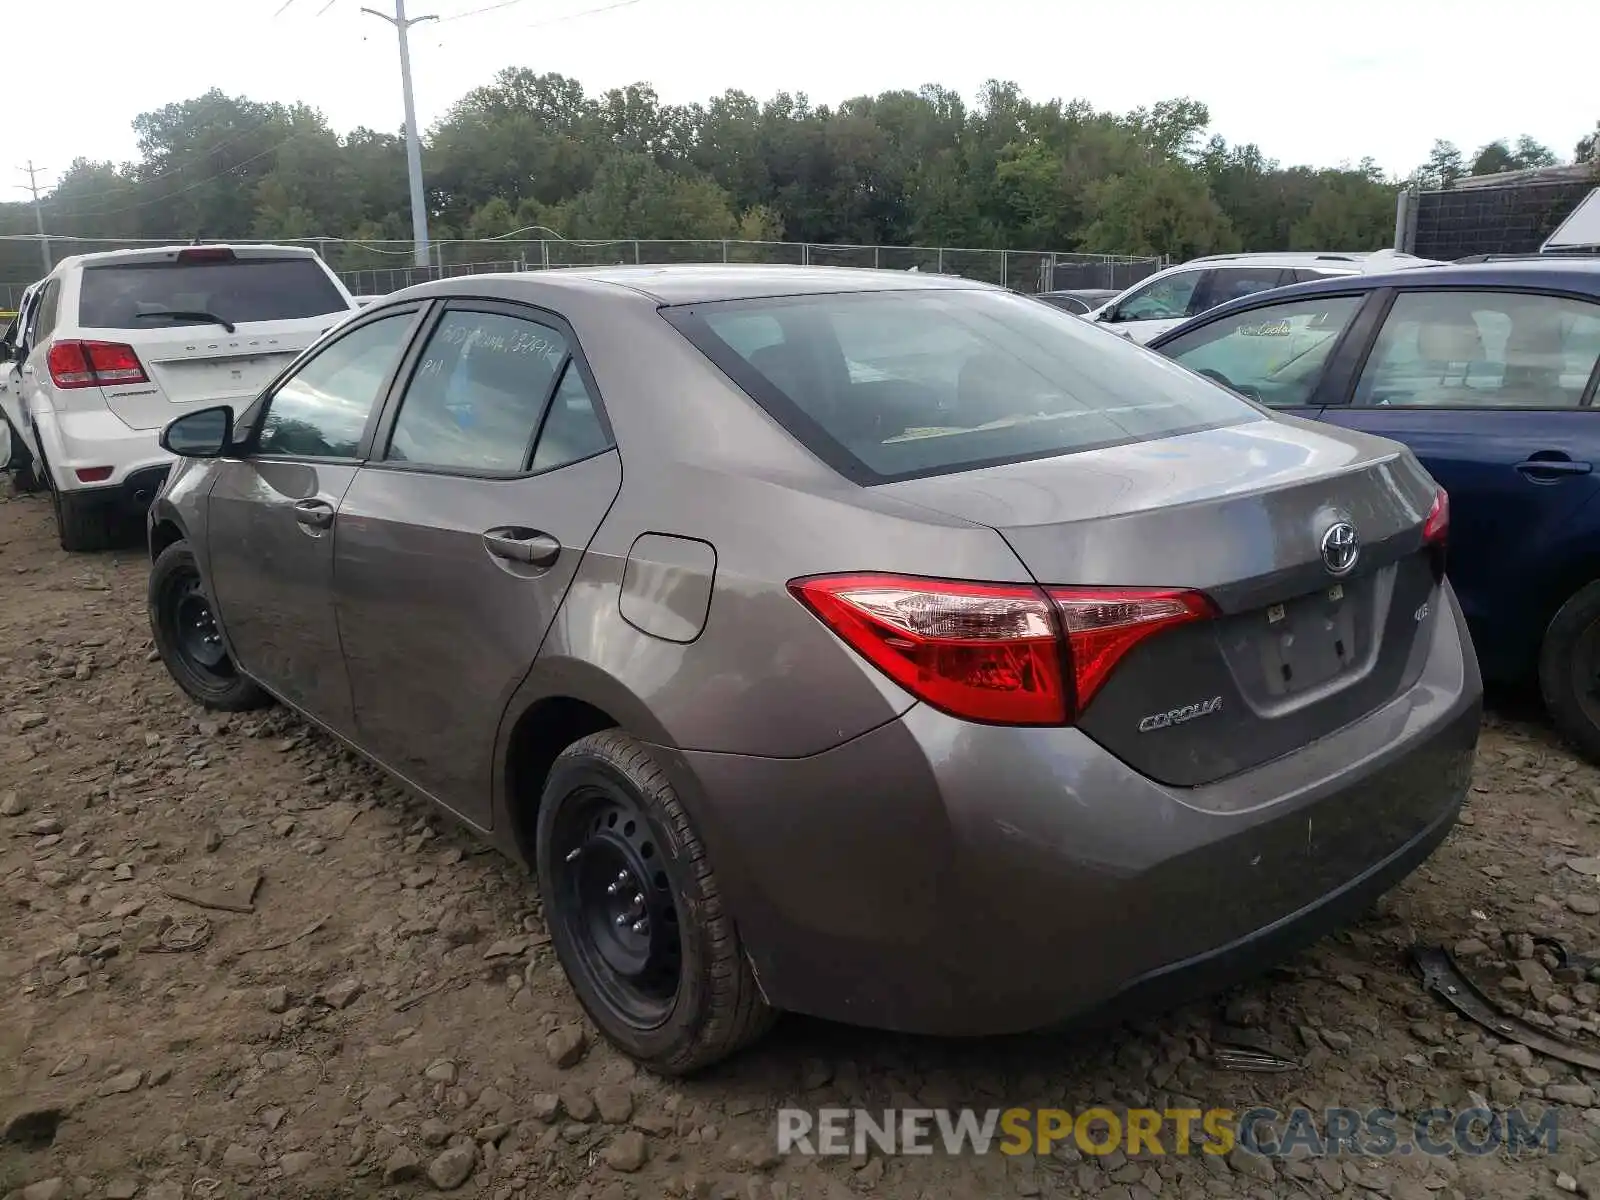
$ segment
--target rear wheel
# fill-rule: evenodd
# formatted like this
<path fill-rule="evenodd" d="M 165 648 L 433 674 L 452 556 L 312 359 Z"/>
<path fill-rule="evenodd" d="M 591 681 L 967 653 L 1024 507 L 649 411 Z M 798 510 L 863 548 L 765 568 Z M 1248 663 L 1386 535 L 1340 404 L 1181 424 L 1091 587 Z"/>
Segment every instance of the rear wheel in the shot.
<path fill-rule="evenodd" d="M 203 586 L 193 552 L 186 541 L 178 541 L 161 552 L 152 568 L 146 589 L 154 644 L 173 679 L 190 697 L 207 708 L 224 711 L 244 711 L 272 704 L 270 695 L 239 672 L 229 656 Z"/>
<path fill-rule="evenodd" d="M 103 551 L 113 543 L 116 531 L 115 516 L 109 505 L 99 498 L 63 493 L 57 484 L 43 452 L 43 444 L 34 426 L 35 443 L 40 447 L 38 474 L 49 493 L 58 530 L 58 539 L 62 549 L 71 552 Z"/>
<path fill-rule="evenodd" d="M 1600 763 L 1600 580 L 1583 587 L 1561 607 L 1547 629 L 1542 647 L 1539 677 L 1544 701 L 1557 728 L 1581 754 L 1593 762 Z"/>
<path fill-rule="evenodd" d="M 557 955 L 583 1007 L 610 1042 L 651 1069 L 666 1075 L 688 1075 L 735 1053 L 764 1035 L 776 1016 L 761 997 L 702 844 L 667 778 L 641 742 L 611 729 L 579 740 L 559 755 L 546 782 L 537 824 L 537 869 L 547 922 Z"/>

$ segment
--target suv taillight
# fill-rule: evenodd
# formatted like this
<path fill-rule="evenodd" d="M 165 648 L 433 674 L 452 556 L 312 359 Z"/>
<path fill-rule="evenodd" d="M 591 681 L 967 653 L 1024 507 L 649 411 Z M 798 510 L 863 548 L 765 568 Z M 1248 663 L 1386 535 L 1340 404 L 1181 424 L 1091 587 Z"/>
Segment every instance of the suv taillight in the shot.
<path fill-rule="evenodd" d="M 72 389 L 148 382 L 148 378 L 133 348 L 127 344 L 80 340 L 54 342 L 47 353 L 47 363 L 52 382 L 57 389 Z"/>
<path fill-rule="evenodd" d="M 1174 589 L 1037 587 L 1029 585 L 979 583 L 872 574 L 851 574 L 792 580 L 789 590 L 857 653 L 928 705 L 966 720 L 1008 725 L 1062 725 L 1079 716 L 1121 659 L 1136 645 L 1166 628 L 1215 615 L 1210 600 L 1196 592 Z"/>

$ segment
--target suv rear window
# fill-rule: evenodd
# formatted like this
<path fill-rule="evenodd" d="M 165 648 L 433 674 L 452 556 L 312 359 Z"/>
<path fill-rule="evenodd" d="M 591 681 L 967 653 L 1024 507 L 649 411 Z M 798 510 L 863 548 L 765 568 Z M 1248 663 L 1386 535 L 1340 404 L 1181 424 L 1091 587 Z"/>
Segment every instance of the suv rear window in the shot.
<path fill-rule="evenodd" d="M 234 323 L 308 318 L 346 311 L 348 306 L 318 260 L 294 256 L 290 258 L 253 258 L 185 263 L 171 262 L 89 265 L 83 269 L 80 291 L 78 324 L 89 329 L 145 329 L 208 324 L 205 318 L 157 316 L 161 313 L 208 313 Z"/>
<path fill-rule="evenodd" d="M 1027 297 L 987 290 L 932 289 L 868 292 L 717 302 L 662 309 L 664 316 L 810 451 L 851 480 L 868 485 L 1153 439 L 1259 419 L 1260 410 L 1150 351 Z"/>

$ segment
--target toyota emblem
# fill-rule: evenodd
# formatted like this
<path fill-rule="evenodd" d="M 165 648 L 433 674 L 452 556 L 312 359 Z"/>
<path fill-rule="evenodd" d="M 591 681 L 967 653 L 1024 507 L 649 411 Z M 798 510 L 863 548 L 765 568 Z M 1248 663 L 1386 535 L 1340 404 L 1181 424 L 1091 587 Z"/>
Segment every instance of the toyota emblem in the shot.
<path fill-rule="evenodd" d="M 1328 527 L 1321 540 L 1321 555 L 1325 566 L 1329 573 L 1335 576 L 1346 576 L 1356 565 L 1359 555 L 1359 541 L 1354 525 L 1345 521 L 1339 521 Z"/>

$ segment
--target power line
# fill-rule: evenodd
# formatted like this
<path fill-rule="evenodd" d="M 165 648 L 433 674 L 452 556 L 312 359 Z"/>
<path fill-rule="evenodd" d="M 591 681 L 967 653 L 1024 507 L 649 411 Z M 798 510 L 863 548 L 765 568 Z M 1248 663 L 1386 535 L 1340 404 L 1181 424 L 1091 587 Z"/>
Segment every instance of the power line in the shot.
<path fill-rule="evenodd" d="M 28 185 L 18 185 L 31 194 L 44 271 L 47 276 L 52 269 L 52 265 L 43 220 L 39 186 L 37 182 L 37 175 L 45 168 L 36 168 L 31 158 L 25 167 L 16 168 L 28 175 L 29 181 Z"/>
<path fill-rule="evenodd" d="M 616 0 L 616 2 L 556 17 L 530 23 L 524 28 L 538 28 L 604 12 L 632 6 L 641 2 L 641 0 Z"/>
<path fill-rule="evenodd" d="M 447 21 L 463 21 L 470 16 L 477 16 L 481 13 L 493 13 L 504 8 L 513 8 L 521 3 L 525 3 L 525 0 L 498 0 L 498 3 L 470 8 L 464 13 L 452 13 L 448 16 L 443 16 L 437 20 L 443 25 Z"/>

